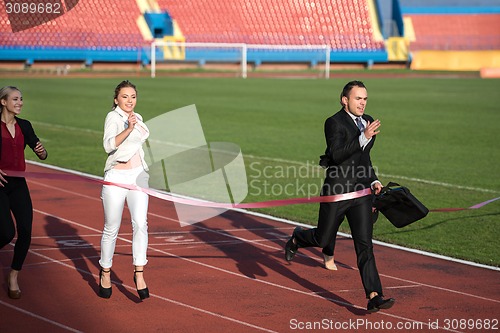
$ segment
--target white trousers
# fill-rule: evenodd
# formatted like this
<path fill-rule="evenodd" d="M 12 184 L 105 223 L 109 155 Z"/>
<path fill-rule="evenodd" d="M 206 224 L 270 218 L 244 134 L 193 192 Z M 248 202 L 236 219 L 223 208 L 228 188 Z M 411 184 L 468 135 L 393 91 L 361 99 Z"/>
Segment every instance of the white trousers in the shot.
<path fill-rule="evenodd" d="M 146 255 L 148 244 L 147 221 L 148 201 L 149 199 L 147 194 L 143 192 L 110 185 L 103 185 L 101 195 L 104 211 L 104 228 L 101 243 L 101 257 L 99 261 L 102 268 L 111 268 L 118 234 L 121 223 L 125 200 L 130 212 L 133 231 L 132 244 L 133 266 L 144 266 L 147 262 Z M 145 172 L 143 167 L 126 170 L 120 170 L 112 169 L 107 171 L 104 176 L 105 181 L 123 184 L 134 184 L 144 188 L 148 188 L 149 175 Z"/>

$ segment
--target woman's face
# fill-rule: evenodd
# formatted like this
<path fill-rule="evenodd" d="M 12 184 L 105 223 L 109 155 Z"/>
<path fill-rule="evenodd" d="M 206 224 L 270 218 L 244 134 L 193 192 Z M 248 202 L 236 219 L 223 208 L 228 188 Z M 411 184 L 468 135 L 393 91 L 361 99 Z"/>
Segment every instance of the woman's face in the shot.
<path fill-rule="evenodd" d="M 8 95 L 6 99 L 1 100 L 2 109 L 5 109 L 4 108 L 9 112 L 14 113 L 14 115 L 17 115 L 21 113 L 21 111 L 23 104 L 23 100 L 21 92 L 17 90 L 12 90 Z"/>
<path fill-rule="evenodd" d="M 117 104 L 123 111 L 127 112 L 131 112 L 134 110 L 136 103 L 136 92 L 134 88 L 130 87 L 124 87 L 120 89 L 120 90 L 117 97 L 115 99 L 115 104 Z"/>

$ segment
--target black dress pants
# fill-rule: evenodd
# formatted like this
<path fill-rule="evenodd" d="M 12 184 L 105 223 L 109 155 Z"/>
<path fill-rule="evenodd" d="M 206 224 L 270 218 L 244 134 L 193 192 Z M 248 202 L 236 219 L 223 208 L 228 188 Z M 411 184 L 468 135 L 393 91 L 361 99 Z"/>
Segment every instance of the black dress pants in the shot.
<path fill-rule="evenodd" d="M 9 183 L 4 183 L 5 187 L 0 187 L 0 249 L 10 243 L 14 237 L 17 228 L 17 239 L 14 248 L 14 253 L 11 268 L 17 270 L 21 270 L 29 249 L 31 241 L 33 214 L 33 210 L 32 203 L 28 187 L 25 178 L 15 177 L 4 177 Z M 13 216 L 15 220 L 15 226 L 14 223 Z"/>
<path fill-rule="evenodd" d="M 324 249 L 323 254 L 334 255 L 327 252 L 329 248 L 333 250 L 334 244 L 338 230 L 345 217 L 347 218 L 351 231 L 357 258 L 357 264 L 365 291 L 367 298 L 371 292 L 376 292 L 381 296 L 383 296 L 381 283 L 376 265 L 374 256 L 372 239 L 373 233 L 372 210 L 372 196 L 367 196 L 359 198 L 331 203 L 320 203 L 318 223 L 316 228 L 308 229 L 294 234 L 296 240 L 299 247 L 319 247 Z"/>

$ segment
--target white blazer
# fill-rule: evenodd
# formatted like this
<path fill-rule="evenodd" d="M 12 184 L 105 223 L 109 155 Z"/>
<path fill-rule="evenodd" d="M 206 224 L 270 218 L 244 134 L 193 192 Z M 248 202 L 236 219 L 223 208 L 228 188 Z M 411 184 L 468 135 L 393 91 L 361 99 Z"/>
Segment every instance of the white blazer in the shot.
<path fill-rule="evenodd" d="M 149 136 L 149 130 L 146 125 L 142 120 L 142 115 L 135 113 L 138 121 L 134 129 L 124 141 L 116 148 L 115 137 L 128 127 L 128 115 L 117 106 L 116 108 L 108 113 L 105 120 L 104 128 L 103 145 L 104 149 L 108 155 L 104 170 L 106 172 L 120 162 L 128 162 L 136 152 L 139 151 L 141 162 L 146 172 L 148 168 L 144 158 L 144 151 L 142 147 L 143 144 Z M 143 130 L 142 132 L 138 127 L 139 125 Z"/>

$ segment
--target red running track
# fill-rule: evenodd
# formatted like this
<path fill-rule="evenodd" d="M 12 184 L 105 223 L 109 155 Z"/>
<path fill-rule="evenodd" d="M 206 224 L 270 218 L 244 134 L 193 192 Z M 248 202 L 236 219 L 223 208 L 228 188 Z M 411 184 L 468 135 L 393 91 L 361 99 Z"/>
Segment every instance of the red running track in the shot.
<path fill-rule="evenodd" d="M 35 211 L 32 246 L 19 280 L 23 295 L 19 301 L 7 298 L 5 277 L 9 269 L 13 248 L 10 244 L 0 251 L 0 262 L 3 273 L 0 297 L 0 332 L 304 332 L 318 331 L 353 332 L 479 332 L 494 332 L 500 330 L 500 272 L 414 253 L 381 245 L 375 245 L 376 258 L 386 296 L 396 298 L 396 304 L 392 309 L 370 314 L 365 311 L 366 302 L 356 264 L 352 240 L 340 236 L 335 250 L 339 271 L 331 272 L 322 267 L 320 250 L 304 248 L 291 264 L 284 260 L 283 247 L 295 225 L 239 211 L 229 211 L 215 218 L 188 227 L 180 227 L 172 204 L 152 198 L 150 202 L 149 228 L 150 240 L 145 277 L 152 296 L 141 303 L 135 291 L 131 253 L 131 228 L 127 210 L 120 232 L 113 269 L 113 296 L 108 300 L 97 297 L 100 243 L 103 218 L 99 185 L 92 182 L 72 182 L 55 180 L 28 179 Z M 29 164 L 28 172 L 63 172 Z"/>

